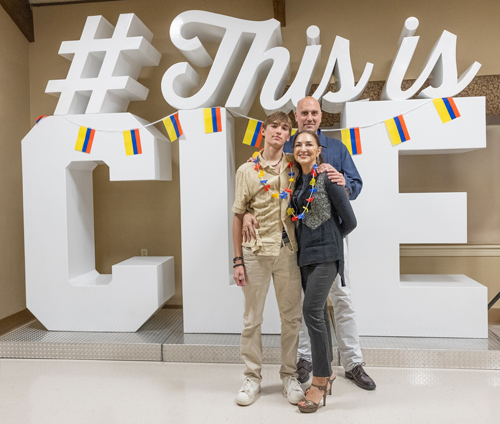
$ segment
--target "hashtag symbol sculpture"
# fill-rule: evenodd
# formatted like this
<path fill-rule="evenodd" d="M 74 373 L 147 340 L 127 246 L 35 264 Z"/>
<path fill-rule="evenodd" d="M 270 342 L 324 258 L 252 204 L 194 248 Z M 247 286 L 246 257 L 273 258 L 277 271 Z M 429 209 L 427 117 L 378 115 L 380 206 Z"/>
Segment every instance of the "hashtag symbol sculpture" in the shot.
<path fill-rule="evenodd" d="M 115 28 L 101 16 L 88 17 L 80 40 L 63 42 L 58 53 L 72 62 L 66 80 L 49 80 L 46 92 L 60 97 L 54 115 L 73 114 L 116 113 L 126 112 L 130 101 L 146 100 L 149 90 L 137 81 L 142 66 L 157 66 L 162 55 L 150 44 L 154 34 L 133 14 L 121 14 Z"/>

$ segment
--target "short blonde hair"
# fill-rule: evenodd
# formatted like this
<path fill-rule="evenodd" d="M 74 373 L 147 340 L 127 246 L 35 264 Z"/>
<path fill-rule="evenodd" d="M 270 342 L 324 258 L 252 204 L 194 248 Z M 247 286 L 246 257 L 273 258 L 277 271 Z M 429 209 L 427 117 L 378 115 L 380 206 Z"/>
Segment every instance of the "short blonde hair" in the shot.
<path fill-rule="evenodd" d="M 280 124 L 284 124 L 288 125 L 290 133 L 291 133 L 292 127 L 292 122 L 289 116 L 285 113 L 281 111 L 278 111 L 268 115 L 263 124 L 263 128 L 265 129 L 270 124 L 274 122 L 276 122 Z"/>

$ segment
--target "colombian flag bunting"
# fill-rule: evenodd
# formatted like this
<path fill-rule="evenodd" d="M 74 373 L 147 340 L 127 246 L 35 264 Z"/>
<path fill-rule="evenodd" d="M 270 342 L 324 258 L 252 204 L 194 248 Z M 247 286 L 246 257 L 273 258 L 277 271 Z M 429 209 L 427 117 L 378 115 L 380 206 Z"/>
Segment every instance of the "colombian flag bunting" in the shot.
<path fill-rule="evenodd" d="M 362 152 L 360 138 L 360 134 L 359 127 L 354 128 L 346 129 L 341 130 L 342 143 L 346 146 L 351 156 L 354 155 L 361 154 Z"/>
<path fill-rule="evenodd" d="M 259 149 L 262 138 L 261 130 L 263 122 L 255 120 L 249 120 L 249 121 L 243 141 L 243 144 L 249 145 L 255 147 Z"/>
<path fill-rule="evenodd" d="M 460 114 L 453 99 L 451 98 L 439 98 L 437 99 L 433 99 L 433 102 L 442 121 L 442 123 L 446 123 L 459 117 L 460 117 Z"/>
<path fill-rule="evenodd" d="M 178 113 L 175 113 L 162 120 L 169 136 L 171 142 L 175 141 L 177 139 L 184 134 L 178 117 Z"/>
<path fill-rule="evenodd" d="M 203 111 L 204 115 L 205 133 L 209 133 L 220 132 L 222 131 L 221 119 L 221 115 L 220 108 L 205 108 Z"/>
<path fill-rule="evenodd" d="M 75 148 L 74 150 L 90 154 L 94 138 L 95 130 L 90 128 L 80 126 Z"/>
<path fill-rule="evenodd" d="M 411 139 L 408 132 L 406 126 L 403 116 L 399 114 L 399 116 L 393 118 L 385 121 L 386 126 L 393 145 L 396 145 L 407 141 Z"/>
<path fill-rule="evenodd" d="M 139 129 L 132 130 L 123 131 L 124 142 L 126 154 L 127 156 L 131 155 L 135 155 L 142 154 L 142 149 L 140 137 Z"/>
<path fill-rule="evenodd" d="M 393 146 L 398 145 L 411 139 L 404 118 L 404 113 L 384 122 Z M 443 124 L 461 117 L 453 97 L 431 99 L 438 113 Z M 360 129 L 364 127 L 340 129 L 342 142 L 346 147 L 351 156 L 363 154 L 360 135 Z M 259 149 L 262 143 L 262 137 L 263 121 L 239 115 L 249 120 L 242 143 Z M 206 134 L 222 132 L 222 116 L 220 107 L 203 108 L 203 117 Z M 139 129 L 122 131 L 124 140 L 126 155 L 129 156 L 142 154 L 141 138 Z M 90 155 L 96 130 L 88 127 L 79 126 L 78 136 L 76 141 L 75 150 Z M 184 135 L 179 118 L 180 113 L 176 112 L 162 119 L 162 120 L 171 142 L 177 140 Z M 35 120 L 37 124 L 48 116 L 42 115 Z M 291 135 L 295 137 L 299 129 L 291 129 Z M 148 124 L 143 128 L 159 123 L 160 119 L 152 124 Z M 256 159 L 255 170 L 261 166 Z M 381 120 L 369 126 L 382 124 Z M 120 132 L 120 130 L 113 131 L 102 130 L 108 132 Z M 255 152 L 254 158 L 259 154 Z"/>

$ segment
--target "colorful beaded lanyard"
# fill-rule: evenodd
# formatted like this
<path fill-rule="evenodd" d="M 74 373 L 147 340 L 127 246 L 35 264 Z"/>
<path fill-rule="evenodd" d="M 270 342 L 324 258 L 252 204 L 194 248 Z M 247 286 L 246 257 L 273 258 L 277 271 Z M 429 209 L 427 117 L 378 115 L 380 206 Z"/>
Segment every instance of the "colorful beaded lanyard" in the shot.
<path fill-rule="evenodd" d="M 288 173 L 289 178 L 289 182 L 288 187 L 284 189 L 281 193 L 275 192 L 270 189 L 270 184 L 267 184 L 268 180 L 260 179 L 264 177 L 264 172 L 261 167 L 259 159 L 259 152 L 254 152 L 253 157 L 255 158 L 254 163 L 255 163 L 254 168 L 258 172 L 258 176 L 261 184 L 264 186 L 264 190 L 270 192 L 271 196 L 274 198 L 286 199 L 288 195 L 292 194 L 291 186 L 295 180 L 294 175 L 295 177 L 295 172 Z M 288 162 L 287 168 L 291 169 L 293 165 L 293 162 Z"/>
<path fill-rule="evenodd" d="M 311 172 L 312 178 L 310 182 L 311 189 L 309 190 L 310 194 L 309 198 L 305 199 L 307 200 L 306 206 L 303 206 L 304 211 L 297 215 L 294 208 L 290 206 L 287 210 L 287 214 L 292 216 L 292 221 L 297 221 L 305 218 L 305 213 L 309 212 L 309 208 L 311 204 L 314 199 L 313 195 L 317 192 L 316 184 L 317 170 L 317 166 L 315 163 Z"/>

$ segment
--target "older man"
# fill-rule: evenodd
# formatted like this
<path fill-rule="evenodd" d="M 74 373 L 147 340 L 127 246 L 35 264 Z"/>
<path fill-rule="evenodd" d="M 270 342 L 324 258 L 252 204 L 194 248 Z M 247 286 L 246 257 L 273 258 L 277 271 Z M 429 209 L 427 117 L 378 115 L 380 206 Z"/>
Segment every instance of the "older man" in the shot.
<path fill-rule="evenodd" d="M 330 291 L 329 297 L 333 304 L 335 320 L 334 332 L 338 345 L 341 362 L 345 370 L 345 376 L 361 388 L 368 390 L 376 389 L 375 383 L 363 368 L 363 361 L 358 332 L 355 320 L 355 311 L 351 300 L 349 279 L 347 245 L 344 240 L 344 255 L 345 259 L 344 278 L 347 285 L 341 286 L 338 276 Z M 305 97 L 299 101 L 295 114 L 299 132 L 303 130 L 310 130 L 318 133 L 322 147 L 322 155 L 325 163 L 319 167 L 319 172 L 327 172 L 330 180 L 345 187 L 351 201 L 356 199 L 362 188 L 362 180 L 347 149 L 340 140 L 327 137 L 319 130 L 322 114 L 319 102 L 312 97 Z M 310 342 L 307 330 L 303 322 L 300 333 L 299 340 L 297 369 L 298 379 L 302 383 L 307 381 L 313 366 L 312 362 Z M 245 215 L 244 229 L 251 235 L 255 225 L 258 229 L 257 221 L 250 215 Z M 294 135 L 285 144 L 283 150 L 288 153 L 293 153 Z"/>

